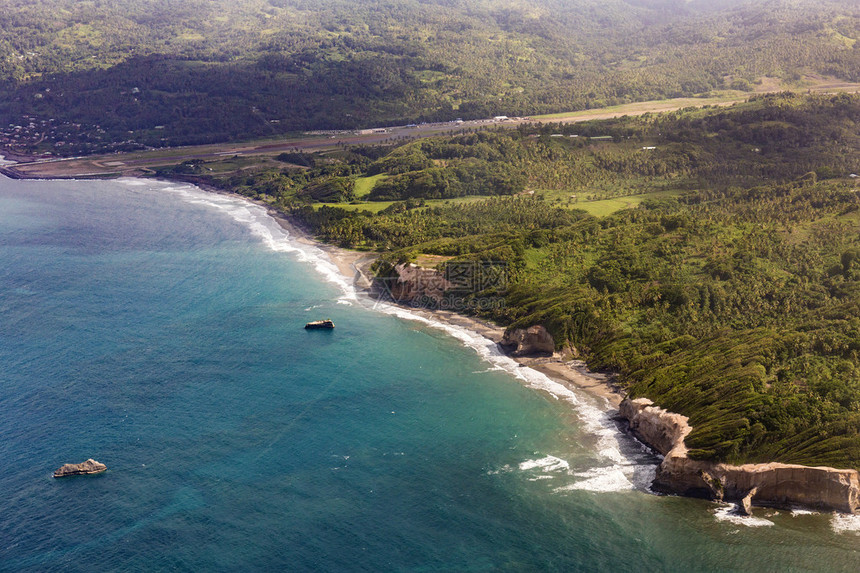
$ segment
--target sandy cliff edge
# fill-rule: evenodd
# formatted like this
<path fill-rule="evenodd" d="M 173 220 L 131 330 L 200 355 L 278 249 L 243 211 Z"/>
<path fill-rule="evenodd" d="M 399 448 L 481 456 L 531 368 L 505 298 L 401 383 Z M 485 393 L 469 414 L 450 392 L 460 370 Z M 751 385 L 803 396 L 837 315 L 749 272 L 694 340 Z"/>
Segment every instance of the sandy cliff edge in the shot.
<path fill-rule="evenodd" d="M 633 400 L 625 398 L 618 411 L 629 422 L 632 433 L 665 456 L 658 469 L 654 484 L 654 490 L 670 493 L 719 500 L 736 501 L 746 505 L 750 504 L 783 508 L 800 506 L 849 513 L 860 513 L 860 474 L 855 470 L 776 463 L 734 465 L 689 459 L 684 440 L 692 429 L 687 417 L 663 410 L 644 397 Z"/>

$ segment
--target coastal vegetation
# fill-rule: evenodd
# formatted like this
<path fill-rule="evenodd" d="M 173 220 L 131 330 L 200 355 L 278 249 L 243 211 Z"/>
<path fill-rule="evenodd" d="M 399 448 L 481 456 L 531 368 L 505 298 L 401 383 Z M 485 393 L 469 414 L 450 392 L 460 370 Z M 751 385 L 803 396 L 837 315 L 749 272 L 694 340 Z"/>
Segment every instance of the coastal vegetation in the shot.
<path fill-rule="evenodd" d="M 860 9 L 852 0 L 806 0 L 769 2 L 646 0 L 487 0 L 387 0 L 380 2 L 325 0 L 158 1 L 0 0 L 0 141 L 20 152 L 72 155 L 264 137 L 305 130 L 341 130 L 418 122 L 552 113 L 673 97 L 752 92 L 768 81 L 803 89 L 805 78 L 830 77 L 845 81 L 860 81 L 857 40 L 860 35 Z"/>
<path fill-rule="evenodd" d="M 560 347 L 571 346 L 594 368 L 616 371 L 632 396 L 647 396 L 663 407 L 690 417 L 693 432 L 686 440 L 692 457 L 740 463 L 769 461 L 860 468 L 860 194 L 856 173 L 860 171 L 860 96 L 779 94 L 756 97 L 746 104 L 573 125 L 543 125 L 440 137 L 374 150 L 358 148 L 294 157 L 288 167 L 207 180 L 282 207 L 324 240 L 343 246 L 381 251 L 383 262 L 396 263 L 436 254 L 444 265 L 466 260 L 505 262 L 509 272 L 507 289 L 474 296 L 504 296 L 504 304 L 483 310 L 483 316 L 513 327 L 543 324 Z M 634 208 L 591 214 L 589 205 L 635 197 Z M 475 169 L 483 183 L 481 197 L 474 197 L 466 174 Z M 325 203 L 334 196 L 314 197 L 322 187 L 354 205 Z M 347 181 L 362 181 L 363 198 L 354 198 L 356 185 Z"/>

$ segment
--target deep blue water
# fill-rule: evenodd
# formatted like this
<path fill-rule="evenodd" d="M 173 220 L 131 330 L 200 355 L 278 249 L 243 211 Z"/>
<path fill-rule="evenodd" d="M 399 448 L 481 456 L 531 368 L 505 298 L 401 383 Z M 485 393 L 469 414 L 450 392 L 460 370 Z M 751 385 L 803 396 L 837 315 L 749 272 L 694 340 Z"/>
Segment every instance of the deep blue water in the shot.
<path fill-rule="evenodd" d="M 756 509 L 755 519 L 730 518 L 724 508 L 701 501 L 655 496 L 646 491 L 655 460 L 616 428 L 602 404 L 563 389 L 527 369 L 518 369 L 476 336 L 405 317 L 354 295 L 317 250 L 293 243 L 260 208 L 184 186 L 134 180 L 108 182 L 0 181 L 0 570 L 223 571 L 855 571 L 860 560 L 857 519 Z M 54 480 L 50 473 L 60 465 L 93 457 L 109 466 L 103 475 Z M 305 321 L 330 317 L 338 324 L 334 332 L 304 331 Z"/>

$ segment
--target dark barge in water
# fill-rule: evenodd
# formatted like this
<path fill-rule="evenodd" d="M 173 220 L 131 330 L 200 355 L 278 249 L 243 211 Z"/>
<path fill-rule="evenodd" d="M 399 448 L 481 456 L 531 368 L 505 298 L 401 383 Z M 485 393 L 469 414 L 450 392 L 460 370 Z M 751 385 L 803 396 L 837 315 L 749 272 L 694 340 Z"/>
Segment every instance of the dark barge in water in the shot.
<path fill-rule="evenodd" d="M 305 325 L 305 329 L 334 329 L 335 326 L 332 320 L 328 319 L 324 319 L 310 322 Z"/>

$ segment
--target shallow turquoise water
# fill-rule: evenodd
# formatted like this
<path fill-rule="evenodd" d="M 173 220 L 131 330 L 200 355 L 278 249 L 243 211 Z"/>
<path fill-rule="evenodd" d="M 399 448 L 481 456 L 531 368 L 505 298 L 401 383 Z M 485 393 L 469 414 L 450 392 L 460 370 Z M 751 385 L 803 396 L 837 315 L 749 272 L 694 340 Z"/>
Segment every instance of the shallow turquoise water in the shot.
<path fill-rule="evenodd" d="M 45 182 L 0 180 L 0 539 L 0 571 L 89 570 L 94 563 L 100 570 L 481 571 L 855 571 L 860 560 L 857 520 L 757 509 L 755 519 L 732 518 L 712 503 L 650 495 L 646 488 L 655 460 L 616 428 L 602 405 L 553 385 L 536 373 L 516 368 L 474 336 L 394 314 L 352 294 L 317 251 L 292 243 L 258 207 L 159 182 Z M 98 476 L 53 480 L 54 468 L 91 457 L 108 464 L 109 471 Z M 338 325 L 334 332 L 304 331 L 307 320 L 331 317 Z"/>

